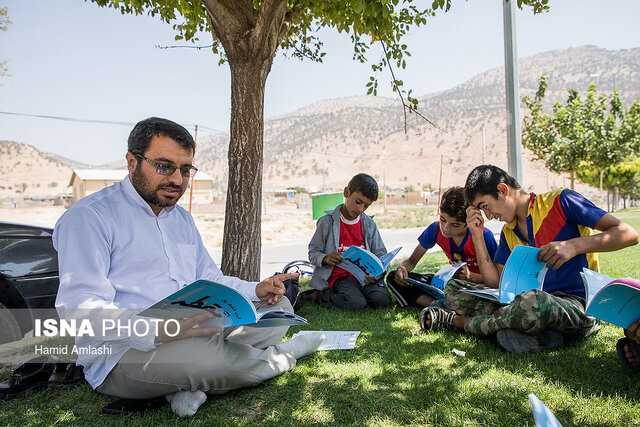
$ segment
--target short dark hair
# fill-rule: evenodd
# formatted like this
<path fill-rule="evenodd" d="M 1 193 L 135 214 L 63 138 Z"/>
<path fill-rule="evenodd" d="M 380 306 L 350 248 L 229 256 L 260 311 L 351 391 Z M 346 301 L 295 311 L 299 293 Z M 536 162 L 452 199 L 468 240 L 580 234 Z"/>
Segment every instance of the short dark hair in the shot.
<path fill-rule="evenodd" d="M 441 212 L 445 213 L 460 222 L 466 223 L 466 209 L 468 205 L 465 199 L 464 188 L 457 186 L 447 189 L 442 195 L 439 208 Z"/>
<path fill-rule="evenodd" d="M 482 165 L 474 168 L 468 176 L 465 185 L 465 195 L 467 203 L 471 203 L 477 195 L 490 195 L 497 199 L 498 195 L 497 184 L 503 183 L 513 188 L 517 189 L 521 188 L 518 181 L 502 169 L 493 165 Z"/>
<path fill-rule="evenodd" d="M 133 154 L 144 155 L 148 148 L 154 136 L 165 136 L 172 139 L 181 146 L 195 153 L 195 141 L 189 132 L 182 126 L 172 121 L 162 118 L 154 117 L 150 117 L 139 122 L 135 125 L 128 138 L 128 151 Z"/>
<path fill-rule="evenodd" d="M 359 192 L 372 201 L 376 201 L 378 197 L 379 188 L 377 183 L 375 179 L 371 176 L 363 173 L 359 173 L 350 179 L 347 187 L 350 192 Z"/>

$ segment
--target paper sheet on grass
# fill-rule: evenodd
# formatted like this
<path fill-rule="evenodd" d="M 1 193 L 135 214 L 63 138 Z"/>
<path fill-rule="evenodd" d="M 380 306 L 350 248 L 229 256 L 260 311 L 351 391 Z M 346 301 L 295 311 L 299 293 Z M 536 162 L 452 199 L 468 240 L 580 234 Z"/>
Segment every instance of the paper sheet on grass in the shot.
<path fill-rule="evenodd" d="M 325 337 L 318 350 L 349 350 L 355 348 L 357 339 L 360 334 L 360 331 L 314 331 L 306 330 L 304 331 L 300 331 L 293 335 L 292 339 L 298 336 L 311 335 L 324 335 Z"/>

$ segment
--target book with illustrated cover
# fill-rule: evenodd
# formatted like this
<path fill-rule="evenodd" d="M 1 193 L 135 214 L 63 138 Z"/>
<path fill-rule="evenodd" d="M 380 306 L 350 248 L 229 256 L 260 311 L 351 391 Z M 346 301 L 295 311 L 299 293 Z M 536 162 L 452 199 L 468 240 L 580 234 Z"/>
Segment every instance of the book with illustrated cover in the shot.
<path fill-rule="evenodd" d="M 614 324 L 623 328 L 628 328 L 631 324 L 640 319 L 640 281 L 636 279 L 626 278 L 612 278 L 589 269 L 584 268 L 581 275 L 585 285 L 586 297 L 586 314 Z"/>
<path fill-rule="evenodd" d="M 140 316 L 163 319 L 181 319 L 194 316 L 205 310 L 217 310 L 225 316 L 224 327 L 233 327 L 242 325 L 258 327 L 267 327 L 301 325 L 309 323 L 305 319 L 293 313 L 279 310 L 274 310 L 258 313 L 253 303 L 247 298 L 234 289 L 218 283 L 206 280 L 199 280 L 190 284 L 143 311 Z"/>
<path fill-rule="evenodd" d="M 380 258 L 371 252 L 363 248 L 356 246 L 350 246 L 341 253 L 342 260 L 337 266 L 351 273 L 362 286 L 366 285 L 366 277 L 369 276 L 379 279 L 384 275 L 391 261 L 397 254 L 400 251 L 401 247 L 396 248 L 384 255 Z"/>
<path fill-rule="evenodd" d="M 426 276 L 419 280 L 409 276 L 404 281 L 406 284 L 417 289 L 435 299 L 440 300 L 444 299 L 444 290 L 447 282 L 453 278 L 458 271 L 466 265 L 466 263 L 462 262 L 443 266 L 428 281 Z M 407 304 L 403 297 L 394 289 L 390 289 L 392 297 L 393 295 L 402 307 L 407 305 Z"/>
<path fill-rule="evenodd" d="M 544 280 L 548 269 L 545 263 L 538 260 L 539 248 L 521 245 L 515 247 L 507 260 L 502 272 L 498 289 L 493 288 L 479 289 L 462 289 L 461 291 L 472 295 L 505 305 L 511 303 L 517 295 L 530 290 L 536 289 L 543 290 Z"/>

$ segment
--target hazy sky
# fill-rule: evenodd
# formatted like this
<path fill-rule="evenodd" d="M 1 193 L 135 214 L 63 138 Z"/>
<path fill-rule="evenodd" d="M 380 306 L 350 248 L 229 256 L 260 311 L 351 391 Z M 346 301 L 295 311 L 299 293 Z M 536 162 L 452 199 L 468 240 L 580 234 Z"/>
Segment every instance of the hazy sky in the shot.
<path fill-rule="evenodd" d="M 230 99 L 228 67 L 217 65 L 217 60 L 210 52 L 191 49 L 159 50 L 156 45 L 174 44 L 171 26 L 149 16 L 122 16 L 115 10 L 101 8 L 81 0 L 0 0 L 0 5 L 7 6 L 12 23 L 6 33 L 0 33 L 0 60 L 7 60 L 10 76 L 0 80 L 0 111 L 5 111 L 131 122 L 153 115 L 163 116 L 184 124 L 197 123 L 224 131 L 228 128 Z M 407 39 L 412 56 L 399 77 L 419 95 L 449 88 L 489 68 L 503 65 L 502 5 L 499 0 L 456 0 L 450 13 L 437 15 L 426 27 L 413 31 Z M 638 47 L 640 42 L 637 20 L 640 15 L 640 1 L 552 0 L 552 10 L 548 14 L 535 16 L 529 11 L 519 11 L 517 18 L 518 50 L 521 57 L 548 50 L 591 44 L 611 49 Z M 347 36 L 326 30 L 322 35 L 327 54 L 325 62 L 318 64 L 277 57 L 267 82 L 265 117 L 280 115 L 321 99 L 364 94 L 370 67 L 352 61 L 352 47 Z M 75 123 L 0 115 L 0 138 L 32 144 L 38 148 L 96 165 L 123 157 L 130 126 Z M 388 84 L 381 86 L 383 95 L 391 96 Z M 202 44 L 209 42 L 205 35 Z"/>

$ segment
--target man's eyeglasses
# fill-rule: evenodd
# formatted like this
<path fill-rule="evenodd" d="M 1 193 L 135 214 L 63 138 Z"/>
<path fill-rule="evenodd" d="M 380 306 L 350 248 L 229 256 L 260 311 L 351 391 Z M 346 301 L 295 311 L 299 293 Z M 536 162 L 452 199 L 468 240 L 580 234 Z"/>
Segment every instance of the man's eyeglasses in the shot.
<path fill-rule="evenodd" d="M 176 165 L 170 162 L 151 159 L 139 154 L 134 154 L 137 158 L 145 160 L 154 167 L 155 171 L 160 175 L 167 176 L 173 175 L 178 168 Z M 197 168 L 191 165 L 186 165 L 179 168 L 181 176 L 187 178 L 192 178 L 198 170 Z"/>

